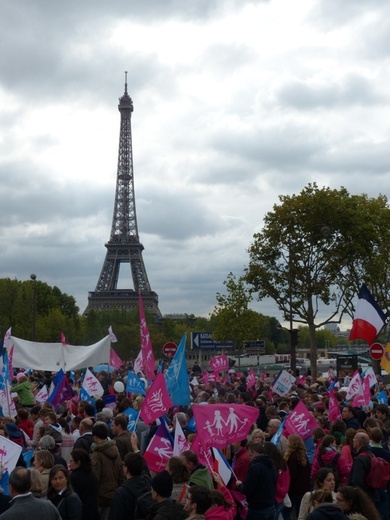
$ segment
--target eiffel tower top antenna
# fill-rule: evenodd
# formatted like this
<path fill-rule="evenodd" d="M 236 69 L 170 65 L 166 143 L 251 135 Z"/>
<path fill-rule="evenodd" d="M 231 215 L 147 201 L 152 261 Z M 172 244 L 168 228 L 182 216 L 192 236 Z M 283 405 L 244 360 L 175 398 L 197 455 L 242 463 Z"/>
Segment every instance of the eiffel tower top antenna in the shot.
<path fill-rule="evenodd" d="M 128 94 L 128 89 L 127 91 L 128 86 L 127 81 L 127 76 L 128 72 L 126 71 L 125 71 L 125 94 Z"/>

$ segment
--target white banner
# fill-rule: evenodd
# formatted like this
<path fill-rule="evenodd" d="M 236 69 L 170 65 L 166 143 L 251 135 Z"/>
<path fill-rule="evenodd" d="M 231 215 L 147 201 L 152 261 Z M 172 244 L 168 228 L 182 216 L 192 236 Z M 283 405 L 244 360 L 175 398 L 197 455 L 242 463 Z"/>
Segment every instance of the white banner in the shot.
<path fill-rule="evenodd" d="M 60 370 L 67 371 L 79 369 L 97 365 L 101 363 L 109 364 L 111 340 L 109 335 L 96 343 L 88 346 L 82 346 L 64 345 L 61 343 L 42 343 L 29 341 L 11 336 L 9 342 L 10 346 L 14 345 L 13 362 L 13 367 L 32 369 L 54 371 L 56 372 Z"/>

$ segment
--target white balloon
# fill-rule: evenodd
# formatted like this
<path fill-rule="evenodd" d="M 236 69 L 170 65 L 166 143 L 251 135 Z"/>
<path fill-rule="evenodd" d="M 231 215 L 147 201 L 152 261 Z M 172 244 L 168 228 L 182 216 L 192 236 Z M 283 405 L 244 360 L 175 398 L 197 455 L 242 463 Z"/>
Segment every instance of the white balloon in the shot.
<path fill-rule="evenodd" d="M 120 381 L 116 381 L 114 384 L 114 389 L 117 393 L 121 393 L 123 392 L 125 388 L 123 383 Z"/>

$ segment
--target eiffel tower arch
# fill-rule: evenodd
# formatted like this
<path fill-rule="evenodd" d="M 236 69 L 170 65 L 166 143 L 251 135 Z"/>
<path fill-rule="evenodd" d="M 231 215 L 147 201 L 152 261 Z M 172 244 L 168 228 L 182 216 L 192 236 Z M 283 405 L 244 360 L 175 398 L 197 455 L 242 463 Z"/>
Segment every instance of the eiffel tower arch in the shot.
<path fill-rule="evenodd" d="M 139 239 L 135 200 L 131 124 L 131 115 L 133 111 L 133 103 L 127 91 L 127 73 L 126 71 L 125 91 L 119 102 L 118 108 L 120 113 L 120 130 L 117 175 L 115 199 L 110 239 L 105 245 L 107 252 L 95 291 L 89 292 L 87 309 L 83 312 L 86 316 L 91 309 L 102 311 L 115 308 L 126 309 L 131 309 L 138 306 L 138 296 L 141 292 L 144 309 L 158 317 L 162 317 L 158 305 L 158 296 L 151 288 L 147 275 L 142 255 L 144 248 Z M 130 267 L 133 289 L 117 289 L 120 270 L 123 264 Z"/>

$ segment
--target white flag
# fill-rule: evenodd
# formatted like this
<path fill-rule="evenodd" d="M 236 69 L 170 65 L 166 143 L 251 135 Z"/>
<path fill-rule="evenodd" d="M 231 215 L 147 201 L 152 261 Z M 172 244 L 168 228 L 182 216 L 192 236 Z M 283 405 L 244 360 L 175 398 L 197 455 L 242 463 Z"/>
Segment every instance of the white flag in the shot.
<path fill-rule="evenodd" d="M 44 384 L 42 388 L 40 390 L 35 397 L 36 402 L 42 404 L 47 400 L 49 396 L 46 385 Z"/>
<path fill-rule="evenodd" d="M 180 424 L 178 420 L 176 418 L 175 430 L 174 439 L 173 454 L 174 456 L 178 456 L 185 451 L 190 449 L 190 445 L 187 440 L 184 434 Z"/>
<path fill-rule="evenodd" d="M 134 360 L 133 370 L 135 374 L 138 374 L 139 372 L 143 372 L 143 365 L 142 354 L 142 350 L 140 350 L 140 351 L 135 361 Z"/>
<path fill-rule="evenodd" d="M 87 369 L 85 375 L 84 380 L 82 386 L 89 395 L 94 398 L 99 398 L 103 395 L 104 391 L 103 387 L 102 386 L 98 380 L 92 373 L 89 369 Z"/>
<path fill-rule="evenodd" d="M 18 460 L 22 451 L 22 447 L 10 440 L 4 437 L 0 437 L 0 461 L 4 466 L 4 471 L 8 471 L 9 474 L 16 466 Z"/>
<path fill-rule="evenodd" d="M 347 390 L 346 399 L 349 400 L 356 395 L 363 395 L 363 390 L 361 377 L 359 372 L 357 371 L 356 371 L 351 380 Z"/>

